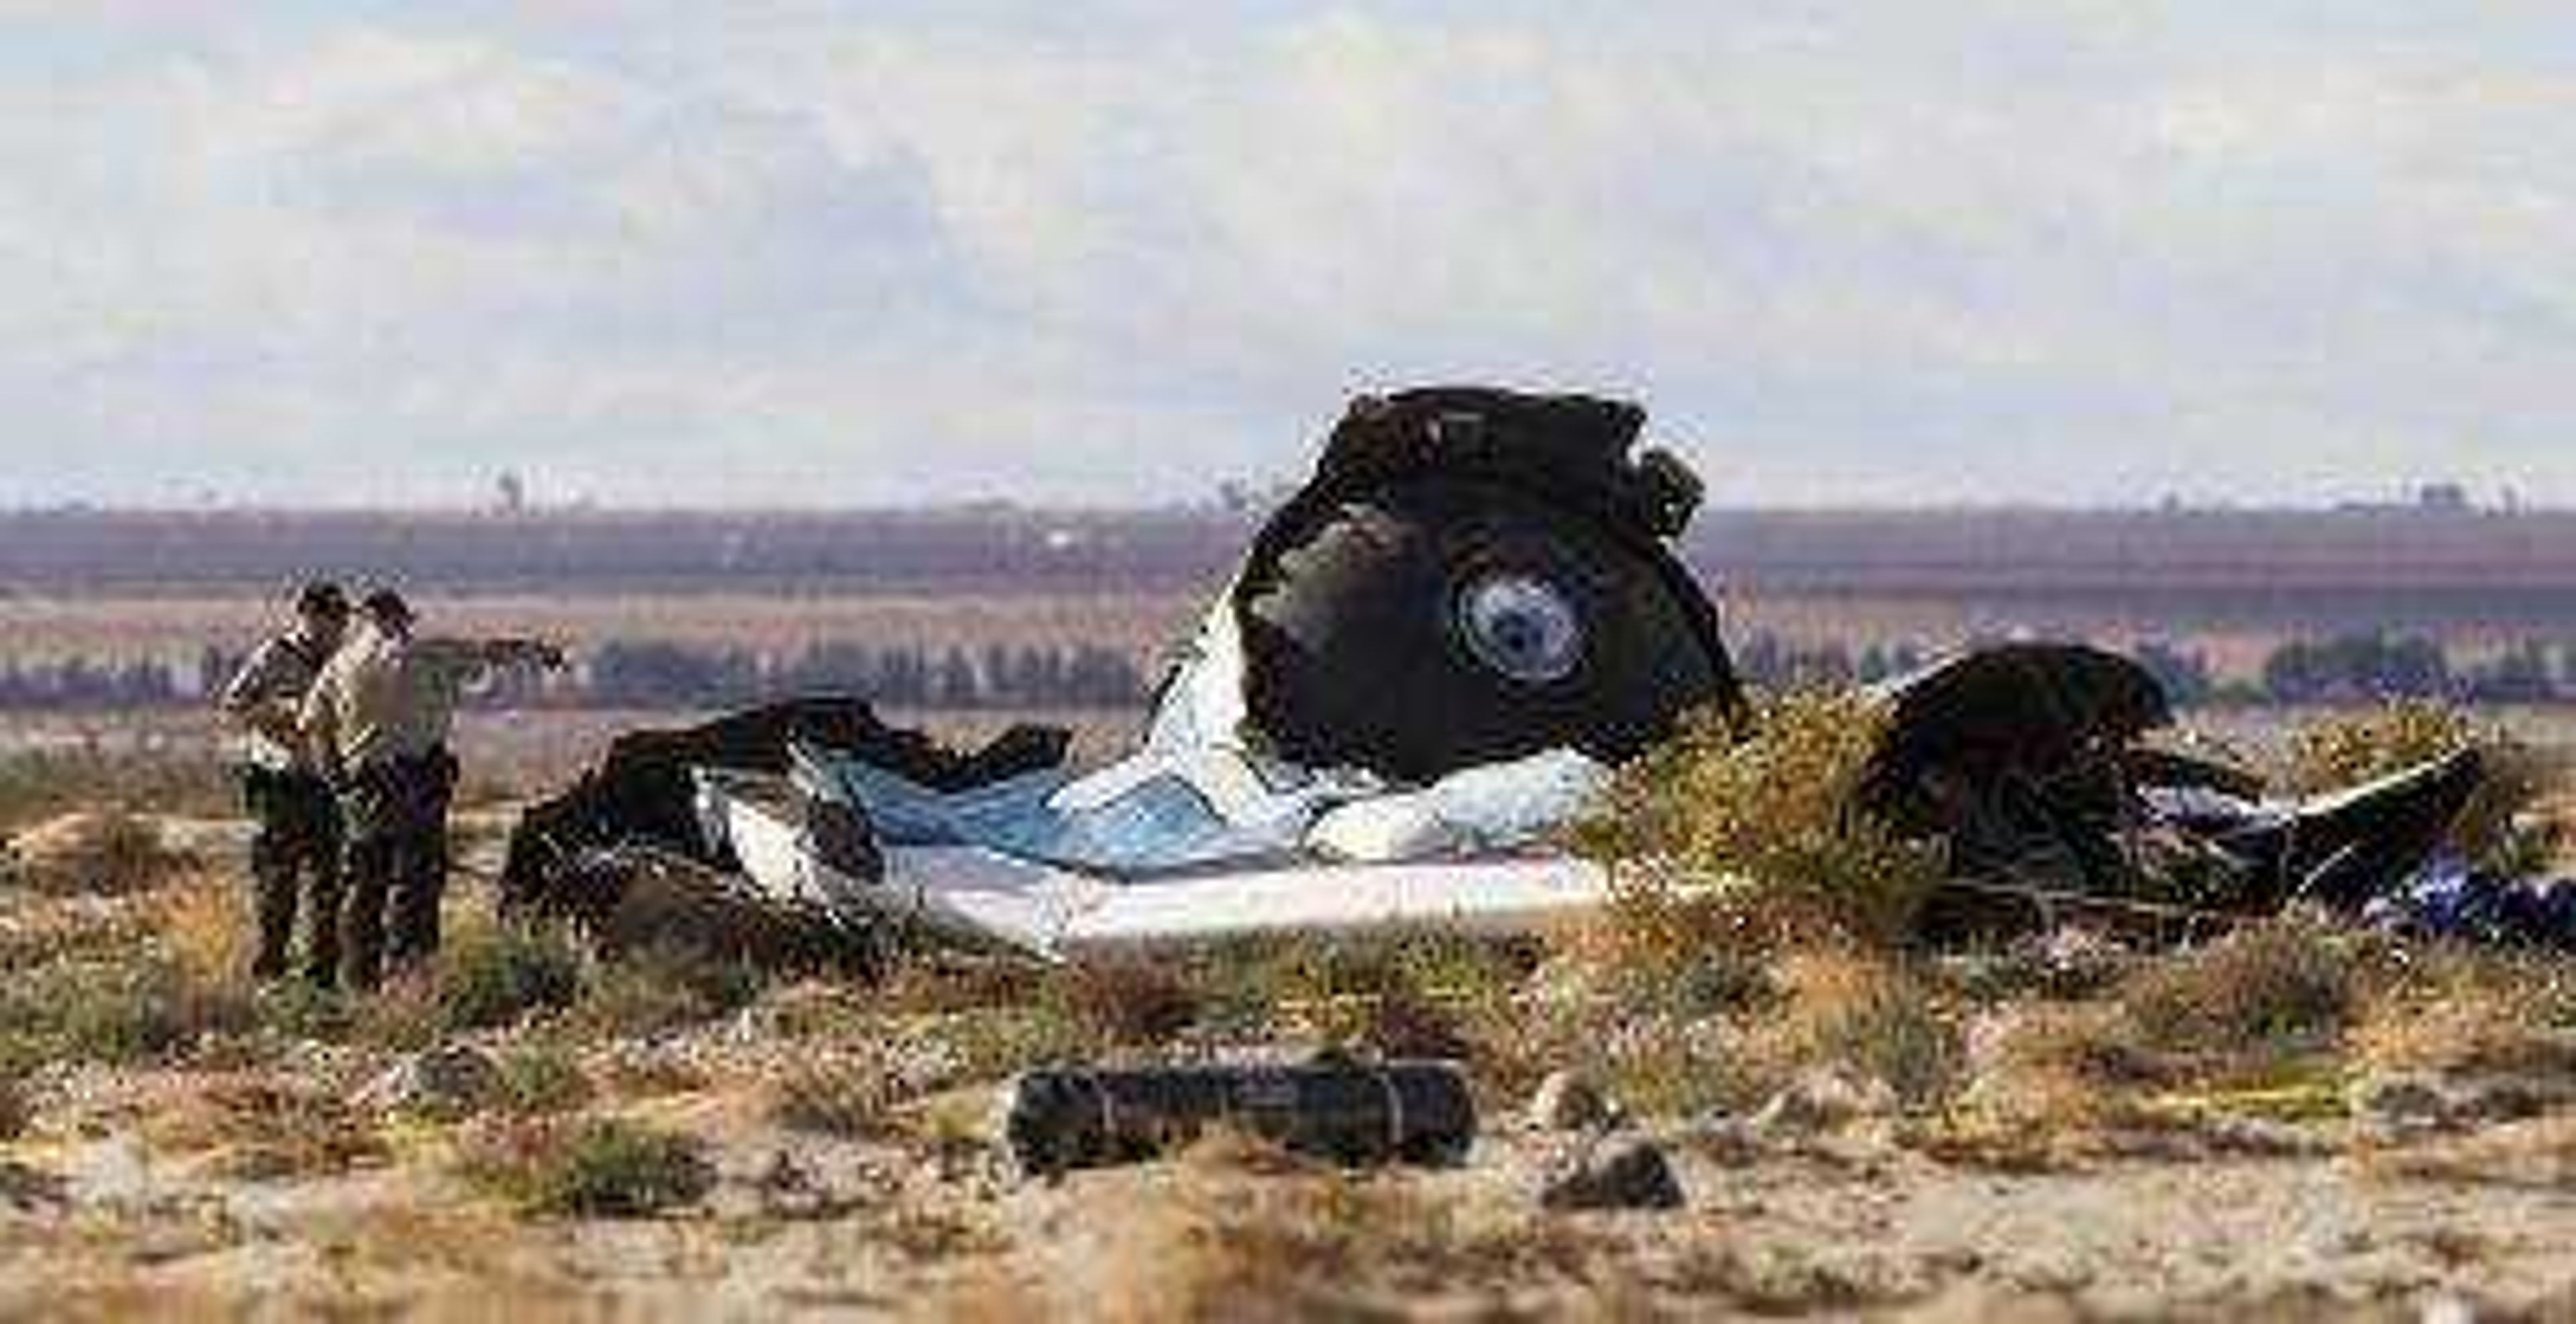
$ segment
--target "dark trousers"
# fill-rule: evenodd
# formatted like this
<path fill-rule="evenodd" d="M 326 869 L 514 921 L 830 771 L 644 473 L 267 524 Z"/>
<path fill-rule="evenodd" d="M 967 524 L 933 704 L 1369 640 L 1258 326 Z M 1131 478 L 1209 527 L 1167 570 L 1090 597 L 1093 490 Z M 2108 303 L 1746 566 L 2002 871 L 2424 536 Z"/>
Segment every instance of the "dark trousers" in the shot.
<path fill-rule="evenodd" d="M 329 785 L 317 775 L 251 766 L 241 770 L 243 804 L 255 827 L 250 853 L 258 943 L 253 972 L 262 979 L 282 976 L 290 967 L 292 941 L 299 907 L 307 912 L 310 935 L 306 972 L 316 984 L 336 981 L 339 961 L 342 893 L 342 826 L 340 808 Z"/>
<path fill-rule="evenodd" d="M 447 816 L 457 776 L 457 762 L 443 750 L 421 757 L 386 761 L 358 770 L 341 790 L 348 831 L 347 864 L 349 890 L 345 930 L 350 981 L 359 988 L 375 988 L 388 965 L 399 970 L 433 956 L 439 945 L 440 906 L 448 868 Z"/>

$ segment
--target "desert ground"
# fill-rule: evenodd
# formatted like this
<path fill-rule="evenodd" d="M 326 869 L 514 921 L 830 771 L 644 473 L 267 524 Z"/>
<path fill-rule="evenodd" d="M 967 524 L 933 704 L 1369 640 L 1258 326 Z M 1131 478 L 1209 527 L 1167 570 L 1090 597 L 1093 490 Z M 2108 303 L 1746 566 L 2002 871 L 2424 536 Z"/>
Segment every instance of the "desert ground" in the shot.
<path fill-rule="evenodd" d="M 0 823 L 15 836 L 0 918 L 0 1308 L 5 1318 L 746 1319 L 1688 1318 L 1812 1313 L 1876 1318 L 2576 1318 L 2576 981 L 2565 961 L 2401 941 L 2292 915 L 2177 951 L 2069 931 L 1995 950 L 1939 953 L 1836 944 L 1741 950 L 1713 932 L 1626 914 L 1534 943 L 1279 944 L 1134 965 L 1040 971 L 911 956 L 878 981 L 764 975 L 671 950 L 604 964 L 567 933 L 496 926 L 484 887 L 516 797 L 606 735 L 561 732 L 467 816 L 448 947 L 435 968 L 370 1000 L 339 999 L 247 980 L 243 839 L 187 737 L 130 740 L 110 772 L 59 797 L 14 781 Z M 1028 1065 L 1295 1057 L 1325 1050 L 1462 1060 L 1482 1108 L 1478 1145 L 1456 1168 L 1339 1171 L 1236 1134 L 1207 1135 L 1157 1163 L 1038 1179 L 1010 1173 L 992 1144 L 996 1085 Z M 1565 1198 L 1565 1178 L 1642 1148 L 1659 1156 L 1680 1203 L 1633 1191 Z M 200 787 L 183 813 L 138 786 Z"/>

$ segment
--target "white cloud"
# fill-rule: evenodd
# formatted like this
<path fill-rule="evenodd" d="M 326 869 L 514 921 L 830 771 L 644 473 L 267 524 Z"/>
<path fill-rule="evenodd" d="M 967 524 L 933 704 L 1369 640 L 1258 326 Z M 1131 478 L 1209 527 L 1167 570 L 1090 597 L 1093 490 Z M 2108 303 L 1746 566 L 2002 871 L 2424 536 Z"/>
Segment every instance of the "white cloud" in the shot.
<path fill-rule="evenodd" d="M 1926 7 L 1890 3 L 1719 8 L 1649 2 L 1594 16 L 1532 3 L 1359 8 L 976 4 L 736 6 L 278 6 L 197 25 L 118 6 L 36 23 L 0 64 L 0 211 L 2 453 L 51 459 L 0 472 L 0 500 L 220 491 L 285 500 L 456 496 L 505 463 L 615 500 L 884 500 L 990 492 L 1085 500 L 1193 495 L 1229 475 L 1293 471 L 1346 389 L 1417 377 L 1495 377 L 1639 392 L 1737 498 L 2247 496 L 2315 499 L 2447 472 L 2576 501 L 2576 453 L 2559 434 L 2576 378 L 2576 143 L 2561 131 L 2576 88 L 2576 17 L 2517 3 L 2441 15 L 2390 3 L 2139 6 L 2102 0 Z"/>

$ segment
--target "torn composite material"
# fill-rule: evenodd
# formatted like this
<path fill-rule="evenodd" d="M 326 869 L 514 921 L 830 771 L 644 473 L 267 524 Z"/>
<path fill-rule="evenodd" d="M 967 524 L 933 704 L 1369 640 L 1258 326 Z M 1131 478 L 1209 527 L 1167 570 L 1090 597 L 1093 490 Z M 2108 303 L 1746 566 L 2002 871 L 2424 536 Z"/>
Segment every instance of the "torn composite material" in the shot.
<path fill-rule="evenodd" d="M 1620 401 L 1445 388 L 1358 400 L 1334 429 L 1314 478 L 1264 525 L 1131 756 L 1085 778 L 1061 768 L 1062 736 L 1022 732 L 974 755 L 953 755 L 855 714 L 855 737 L 772 712 L 622 749 L 603 772 L 529 817 L 512 848 L 512 893 L 544 896 L 576 845 L 659 841 L 719 867 L 736 859 L 770 897 L 857 919 L 894 918 L 960 940 L 1051 954 L 1268 932 L 1346 932 L 1393 927 L 1522 930 L 1600 907 L 1611 882 L 1594 864 L 1525 852 L 1581 808 L 1531 767 L 1557 755 L 1599 774 L 1669 735 L 1690 708 L 1712 708 L 1750 729 L 1714 607 L 1670 549 L 1701 498 L 1697 480 L 1666 454 L 1633 455 L 1644 412 Z M 1958 658 L 1882 691 L 1892 718 L 1862 800 L 1905 833 L 1946 840 L 1956 875 L 2121 894 L 2157 877 L 2167 856 L 2214 867 L 2240 914 L 2268 911 L 2295 894 L 2353 907 L 2420 868 L 2481 776 L 2473 755 L 2426 767 L 2334 802 L 2274 803 L 2237 773 L 2139 749 L 2138 735 L 2171 719 L 2162 689 L 2136 664 L 2088 648 L 2015 644 Z M 700 848 L 679 782 L 682 762 L 697 770 Z"/>
<path fill-rule="evenodd" d="M 1547 929 L 1598 909 L 1610 899 L 1610 876 L 1600 865 L 1563 855 L 1405 863 L 1279 865 L 1120 879 L 967 846 L 885 847 L 883 872 L 873 879 L 837 867 L 817 849 L 797 806 L 748 794 L 722 797 L 731 846 L 757 884 L 772 895 L 924 930 L 965 945 L 1064 957 L 1282 933 L 1325 935 L 1431 928 L 1458 933 L 1515 934 Z"/>
<path fill-rule="evenodd" d="M 1522 930 L 1600 906 L 1610 893 L 1606 873 L 1583 860 L 1525 853 L 1581 812 L 1615 765 L 1671 733 L 1692 707 L 1744 708 L 1713 605 L 1670 549 L 1702 499 L 1698 480 L 1667 453 L 1637 450 L 1645 411 L 1624 401 L 1436 387 L 1356 400 L 1333 430 L 1313 478 L 1266 522 L 1160 701 L 1146 737 L 1128 759 L 1079 779 L 1048 773 L 952 792 L 828 751 L 804 760 L 788 796 L 720 780 L 704 788 L 734 852 L 760 886 L 782 898 L 907 919 L 952 937 L 1045 952 L 1282 931 L 1337 932 L 1413 926 Z"/>

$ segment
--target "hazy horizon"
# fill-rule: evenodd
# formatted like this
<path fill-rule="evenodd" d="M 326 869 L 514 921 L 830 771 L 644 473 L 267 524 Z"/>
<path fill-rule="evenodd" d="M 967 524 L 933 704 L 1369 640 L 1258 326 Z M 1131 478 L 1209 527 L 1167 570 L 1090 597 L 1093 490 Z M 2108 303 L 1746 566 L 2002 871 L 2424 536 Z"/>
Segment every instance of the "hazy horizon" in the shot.
<path fill-rule="evenodd" d="M 626 503 L 576 499 L 503 507 L 487 492 L 478 500 L 327 504 L 202 501 L 195 503 L 102 503 L 80 498 L 0 506 L 0 519 L 74 516 L 157 517 L 333 518 L 375 516 L 402 518 L 546 519 L 555 517 L 757 519 L 765 518 L 922 517 L 1003 513 L 1074 518 L 1256 517 L 1273 503 L 1267 498 L 1233 507 L 1213 493 L 1162 501 L 1108 502 L 1034 502 L 969 495 L 904 503 L 864 504 L 794 503 Z M 1750 516 L 1877 517 L 2006 515 L 2243 516 L 2415 515 L 2485 519 L 2525 516 L 2556 519 L 2576 516 L 2576 503 L 2498 505 L 2471 491 L 2478 504 L 2458 508 L 2425 505 L 2418 490 L 2326 502 L 2094 503 L 2005 498 L 1988 501 L 1752 503 L 1713 498 L 1700 509 L 1698 519 Z"/>
<path fill-rule="evenodd" d="M 1041 5 L 1012 0 L 733 7 L 638 2 L 604 20 L 567 5 L 286 1 L 200 10 L 115 0 L 15 5 L 0 62 L 0 330 L 0 507 L 476 507 L 513 470 L 536 502 L 634 509 L 867 509 L 1005 499 L 1036 507 L 1156 508 L 1295 477 L 1350 392 L 1445 379 L 1589 390 L 1641 399 L 1724 505 L 1749 508 L 2330 507 L 2456 480 L 2482 501 L 2576 506 L 2575 14 L 2556 4 L 2290 3 L 1817 4 L 1754 10 L 1649 1 L 1598 14 L 1515 0 L 1366 9 L 1273 3 Z"/>

